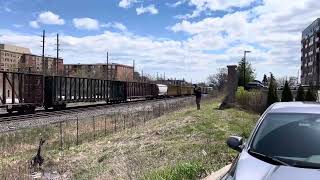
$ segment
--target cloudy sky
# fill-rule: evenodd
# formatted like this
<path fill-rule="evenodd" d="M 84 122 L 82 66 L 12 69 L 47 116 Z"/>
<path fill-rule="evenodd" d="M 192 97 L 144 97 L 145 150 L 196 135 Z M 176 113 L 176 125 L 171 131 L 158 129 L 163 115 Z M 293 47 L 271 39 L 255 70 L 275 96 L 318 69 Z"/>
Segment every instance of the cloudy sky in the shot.
<path fill-rule="evenodd" d="M 243 55 L 243 50 L 251 50 L 248 59 L 256 70 L 257 78 L 261 79 L 264 73 L 274 72 L 275 76 L 282 76 L 297 75 L 300 65 L 300 43 L 302 30 L 320 16 L 320 3 L 316 0 L 161 0 L 53 0 L 0 0 L 0 43 L 9 43 L 28 47 L 36 54 L 41 54 L 41 34 L 43 29 L 47 31 L 46 55 L 55 56 L 55 34 L 59 32 L 61 43 L 61 55 L 67 63 L 102 63 L 106 61 L 106 52 L 109 51 L 111 62 L 131 64 L 134 59 L 138 69 L 155 76 L 157 72 L 161 73 L 165 72 L 167 77 L 183 78 L 195 81 L 205 81 L 208 75 L 216 72 L 218 68 L 224 67 L 229 64 L 237 64 Z"/>

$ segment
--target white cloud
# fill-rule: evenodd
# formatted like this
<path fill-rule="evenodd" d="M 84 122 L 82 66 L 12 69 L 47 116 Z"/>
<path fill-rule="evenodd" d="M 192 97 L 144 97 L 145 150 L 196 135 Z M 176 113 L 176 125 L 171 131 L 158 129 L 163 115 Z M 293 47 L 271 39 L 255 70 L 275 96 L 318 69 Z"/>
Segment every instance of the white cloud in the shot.
<path fill-rule="evenodd" d="M 226 0 L 189 0 L 189 4 L 195 6 L 196 6 L 197 9 L 208 9 L 213 11 L 220 10 L 228 10 L 229 8 L 238 7 L 245 7 L 251 4 L 255 0 L 228 0 L 230 1 Z"/>
<path fill-rule="evenodd" d="M 40 13 L 37 18 L 36 20 L 33 20 L 29 22 L 29 25 L 34 28 L 39 28 L 40 26 L 40 24 L 55 25 L 64 25 L 65 23 L 64 19 L 60 18 L 60 16 L 50 11 L 45 11 L 41 13 Z"/>
<path fill-rule="evenodd" d="M 30 21 L 29 24 L 32 28 L 39 28 L 40 27 L 37 21 Z"/>
<path fill-rule="evenodd" d="M 257 71 L 258 78 L 261 78 L 264 73 L 274 72 L 275 76 L 292 75 L 296 75 L 300 65 L 300 48 L 301 32 L 305 28 L 314 20 L 319 17 L 318 10 L 320 6 L 317 0 L 302 0 L 298 1 L 284 0 L 280 1 L 276 0 L 263 0 L 263 2 L 257 6 L 247 10 L 238 12 L 229 12 L 222 16 L 212 16 L 204 18 L 199 17 L 197 20 L 182 20 L 168 28 L 174 33 L 183 33 L 186 38 L 181 40 L 177 40 L 157 38 L 132 34 L 123 24 L 115 22 L 104 24 L 98 23 L 100 29 L 105 28 L 109 29 L 101 34 L 80 37 L 71 35 L 65 35 L 61 37 L 64 58 L 66 63 L 89 63 L 105 62 L 105 52 L 109 50 L 111 58 L 117 63 L 131 64 L 134 58 L 138 66 L 138 72 L 142 69 L 146 72 L 152 74 L 156 74 L 156 72 L 166 72 L 168 77 L 186 78 L 188 80 L 192 79 L 195 81 L 205 80 L 208 74 L 215 72 L 217 68 L 224 67 L 230 64 L 237 64 L 243 55 L 243 50 L 250 50 L 253 52 L 248 55 L 248 60 Z M 0 30 L 0 41 L 30 47 L 35 53 L 39 53 L 39 37 L 26 34 L 22 35 L 14 32 L 6 32 Z M 54 41 L 54 37 L 47 37 L 48 41 Z M 54 54 L 56 52 L 48 50 L 48 53 Z M 246 3 L 238 5 L 245 7 Z M 38 42 L 31 45 L 30 42 Z M 115 29 L 120 31 L 111 32 Z"/>
<path fill-rule="evenodd" d="M 39 23 L 53 25 L 61 25 L 65 24 L 65 23 L 64 19 L 60 18 L 60 16 L 50 11 L 47 11 L 40 13 L 37 20 Z"/>
<path fill-rule="evenodd" d="M 157 8 L 156 9 L 155 5 L 150 5 L 146 7 L 143 7 L 142 5 L 138 8 L 136 8 L 137 15 L 140 15 L 146 13 L 154 14 L 158 14 L 159 12 Z"/>
<path fill-rule="evenodd" d="M 132 64 L 132 60 L 135 59 L 138 71 L 144 70 L 144 72 L 154 75 L 158 72 L 166 72 L 166 76 L 172 78 L 185 78 L 189 80 L 193 77 L 193 81 L 202 80 L 206 80 L 206 75 L 215 69 L 215 59 L 223 59 L 227 57 L 220 55 L 210 55 L 204 54 L 199 50 L 189 51 L 182 42 L 171 40 L 161 40 L 148 37 L 135 35 L 128 33 L 106 31 L 100 34 L 80 37 L 68 35 L 61 35 L 60 39 L 63 51 L 61 55 L 64 59 L 66 63 L 100 63 L 105 62 L 106 51 L 109 51 L 112 62 L 128 64 Z M 23 46 L 30 47 L 33 53 L 37 54 L 41 54 L 39 48 L 41 39 L 42 38 L 34 35 L 15 33 L 17 32 L 5 32 L 0 30 L 1 35 L 0 37 L 0 41 L 6 43 L 15 44 Z M 47 40 L 47 44 L 55 44 L 55 35 L 48 35 Z M 48 48 L 46 52 L 53 55 L 55 54 L 54 48 Z M 31 44 L 29 42 L 37 42 Z"/>
<path fill-rule="evenodd" d="M 110 28 L 116 29 L 122 31 L 122 32 L 126 32 L 127 31 L 127 27 L 121 23 L 117 22 L 113 22 L 113 23 L 102 24 L 101 27 Z"/>
<path fill-rule="evenodd" d="M 301 32 L 319 16 L 317 11 L 320 7 L 316 0 L 307 0 L 295 1 L 285 0 L 281 1 L 273 0 L 263 0 L 262 4 L 249 10 L 238 12 L 231 12 L 221 17 L 210 17 L 195 21 L 184 20 L 168 28 L 172 31 L 177 33 L 181 32 L 186 33 L 189 37 L 185 43 L 186 47 L 193 49 L 202 49 L 212 51 L 224 49 L 224 53 L 231 59 L 235 59 L 230 63 L 236 63 L 243 55 L 243 50 L 248 49 L 253 51 L 249 55 L 249 59 L 257 70 L 258 77 L 273 70 L 278 75 L 296 75 L 296 71 L 292 71 L 289 69 L 299 69 L 301 52 L 300 51 Z M 244 3 L 240 6 L 245 6 L 250 2 Z"/>
<path fill-rule="evenodd" d="M 174 8 L 179 6 L 185 3 L 187 0 L 180 0 L 174 3 L 167 3 L 165 4 L 169 7 L 173 7 Z"/>
<path fill-rule="evenodd" d="M 73 21 L 74 26 L 78 29 L 93 30 L 97 30 L 101 28 L 111 28 L 122 31 L 122 32 L 126 32 L 127 31 L 127 27 L 121 23 L 119 22 L 101 23 L 98 20 L 90 18 L 74 18 Z"/>
<path fill-rule="evenodd" d="M 129 8 L 131 4 L 135 3 L 138 1 L 136 0 L 121 0 L 118 5 L 119 5 L 119 7 L 125 8 Z"/>
<path fill-rule="evenodd" d="M 113 27 L 122 31 L 127 31 L 127 27 L 124 25 L 120 23 L 116 22 L 113 24 Z"/>
<path fill-rule="evenodd" d="M 207 10 L 212 11 L 219 11 L 217 10 L 229 12 L 232 8 L 241 8 L 249 6 L 249 5 L 255 1 L 256 0 L 185 0 L 183 1 L 179 1 L 175 4 L 181 5 L 180 4 L 188 2 L 188 5 L 192 7 L 195 7 L 195 10 L 190 14 L 181 15 L 177 15 L 176 18 L 181 19 L 187 19 L 194 18 L 200 16 L 202 12 Z"/>
<path fill-rule="evenodd" d="M 74 26 L 78 29 L 94 30 L 98 30 L 100 25 L 99 26 L 99 21 L 95 19 L 89 18 L 85 17 L 87 18 L 74 18 L 73 21 Z"/>

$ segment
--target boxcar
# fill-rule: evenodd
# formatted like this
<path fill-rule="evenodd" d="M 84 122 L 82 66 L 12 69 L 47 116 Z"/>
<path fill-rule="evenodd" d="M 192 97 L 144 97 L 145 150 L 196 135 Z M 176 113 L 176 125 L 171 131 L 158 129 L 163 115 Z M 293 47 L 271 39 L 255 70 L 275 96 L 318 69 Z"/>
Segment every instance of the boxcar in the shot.
<path fill-rule="evenodd" d="M 43 82 L 44 76 L 38 74 L 24 73 L 12 72 L 0 71 L 0 107 L 5 109 L 10 113 L 14 111 L 18 111 L 22 113 L 25 112 L 34 112 L 36 107 L 42 105 L 43 101 Z"/>

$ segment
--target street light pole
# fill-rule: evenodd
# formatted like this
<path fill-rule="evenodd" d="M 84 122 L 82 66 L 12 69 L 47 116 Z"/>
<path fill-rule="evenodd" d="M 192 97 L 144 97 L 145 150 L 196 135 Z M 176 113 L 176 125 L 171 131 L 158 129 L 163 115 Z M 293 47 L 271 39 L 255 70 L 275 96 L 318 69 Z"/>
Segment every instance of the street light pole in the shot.
<path fill-rule="evenodd" d="M 246 66 L 246 54 L 252 52 L 250 51 L 245 50 L 244 52 L 244 56 L 243 61 L 244 59 L 243 68 L 243 79 L 244 83 L 243 81 L 244 89 L 245 89 L 246 82 L 245 81 Z"/>

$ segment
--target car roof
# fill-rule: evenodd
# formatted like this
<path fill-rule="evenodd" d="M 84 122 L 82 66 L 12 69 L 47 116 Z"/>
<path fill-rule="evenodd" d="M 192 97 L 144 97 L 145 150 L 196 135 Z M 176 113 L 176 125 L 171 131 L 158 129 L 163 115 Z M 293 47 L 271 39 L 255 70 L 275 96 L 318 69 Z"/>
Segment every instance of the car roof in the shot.
<path fill-rule="evenodd" d="M 269 111 L 269 113 L 299 113 L 316 114 L 320 114 L 320 103 L 312 102 L 280 102 L 273 104 L 273 105 Z"/>

